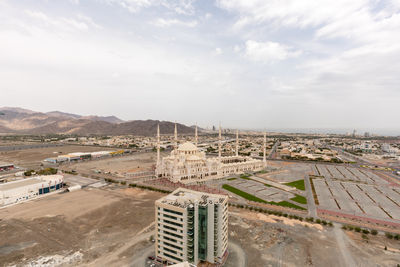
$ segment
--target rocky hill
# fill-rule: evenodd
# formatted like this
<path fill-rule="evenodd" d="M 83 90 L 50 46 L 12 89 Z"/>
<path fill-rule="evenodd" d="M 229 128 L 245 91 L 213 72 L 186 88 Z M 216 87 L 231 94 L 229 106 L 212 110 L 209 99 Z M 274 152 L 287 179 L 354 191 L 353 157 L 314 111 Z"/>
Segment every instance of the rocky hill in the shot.
<path fill-rule="evenodd" d="M 6 108 L 0 108 L 0 133 L 27 134 L 67 134 L 90 135 L 138 135 L 145 136 L 154 135 L 157 130 L 157 125 L 160 124 L 160 132 L 163 134 L 173 134 L 174 130 L 174 123 L 168 121 L 146 120 L 134 120 L 126 122 L 114 116 L 84 116 L 56 111 L 44 113 L 18 108 Z M 193 133 L 195 129 L 181 124 L 177 124 L 179 134 Z"/>

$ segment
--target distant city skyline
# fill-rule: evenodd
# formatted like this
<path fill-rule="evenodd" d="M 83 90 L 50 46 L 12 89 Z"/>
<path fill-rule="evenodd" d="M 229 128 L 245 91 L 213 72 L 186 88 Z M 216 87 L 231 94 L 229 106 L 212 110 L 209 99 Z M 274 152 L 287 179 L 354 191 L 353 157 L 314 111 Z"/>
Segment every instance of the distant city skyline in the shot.
<path fill-rule="evenodd" d="M 148 119 L 176 121 L 189 125 L 197 124 L 204 127 L 221 124 L 226 128 L 257 129 L 345 129 L 381 134 L 400 135 L 398 121 L 400 93 L 400 2 L 395 0 L 381 1 L 358 0 L 354 1 L 266 1 L 226 0 L 208 1 L 180 0 L 118 0 L 20 1 L 0 0 L 0 35 L 4 41 L 0 43 L 0 69 L 1 91 L 0 106 L 13 106 L 44 112 L 55 110 L 83 115 L 116 116 L 124 120 L 144 120 Z"/>

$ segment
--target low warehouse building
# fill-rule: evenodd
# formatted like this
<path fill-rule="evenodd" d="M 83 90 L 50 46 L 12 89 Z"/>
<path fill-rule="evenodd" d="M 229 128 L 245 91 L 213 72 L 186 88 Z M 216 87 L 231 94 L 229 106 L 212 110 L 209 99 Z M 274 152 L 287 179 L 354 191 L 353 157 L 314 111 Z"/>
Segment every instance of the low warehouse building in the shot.
<path fill-rule="evenodd" d="M 6 163 L 4 162 L 0 162 L 0 171 L 6 171 L 13 170 L 15 168 L 14 165 L 15 164 Z"/>
<path fill-rule="evenodd" d="M 37 197 L 38 196 L 52 192 L 61 189 L 63 186 L 63 175 L 48 175 L 46 176 L 39 176 L 21 180 L 10 182 L 4 184 L 0 184 L 0 206 L 16 203 Z"/>
<path fill-rule="evenodd" d="M 70 192 L 76 191 L 81 189 L 82 188 L 81 185 L 73 185 L 69 187 L 68 187 L 67 191 Z"/>

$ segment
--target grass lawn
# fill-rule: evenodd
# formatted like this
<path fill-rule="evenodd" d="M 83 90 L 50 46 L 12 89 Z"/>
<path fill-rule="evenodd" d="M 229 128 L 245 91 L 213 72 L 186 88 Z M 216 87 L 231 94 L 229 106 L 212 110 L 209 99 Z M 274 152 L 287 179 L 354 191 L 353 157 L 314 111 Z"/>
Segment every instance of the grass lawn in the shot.
<path fill-rule="evenodd" d="M 229 191 L 246 199 L 250 201 L 275 205 L 292 208 L 302 210 L 306 210 L 305 208 L 301 207 L 286 201 L 276 202 L 269 202 L 259 198 L 255 196 L 240 190 L 236 188 L 226 184 L 225 184 L 221 187 L 224 189 Z"/>
<path fill-rule="evenodd" d="M 234 178 L 229 178 L 226 180 L 233 181 L 231 180 L 236 180 L 238 178 L 236 178 L 232 177 Z"/>
<path fill-rule="evenodd" d="M 240 175 L 240 178 L 247 180 L 252 180 L 248 177 L 250 176 L 244 175 Z"/>
<path fill-rule="evenodd" d="M 297 180 L 292 182 L 286 183 L 283 184 L 285 185 L 297 188 L 297 189 L 302 190 L 304 191 L 305 189 L 304 181 L 302 178 L 301 180 Z"/>
<path fill-rule="evenodd" d="M 229 185 L 225 184 L 222 187 L 222 188 L 227 190 L 244 198 L 251 201 L 263 203 L 267 203 L 266 201 L 255 196 L 247 193 Z"/>
<path fill-rule="evenodd" d="M 294 197 L 290 199 L 301 204 L 307 204 L 307 199 L 305 197 L 298 195 L 297 195 Z"/>

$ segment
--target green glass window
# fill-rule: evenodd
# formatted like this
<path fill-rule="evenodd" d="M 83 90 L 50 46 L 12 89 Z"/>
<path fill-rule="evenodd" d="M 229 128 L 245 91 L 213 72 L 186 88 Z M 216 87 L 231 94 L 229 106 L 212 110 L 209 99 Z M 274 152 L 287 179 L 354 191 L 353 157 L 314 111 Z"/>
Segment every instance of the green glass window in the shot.
<path fill-rule="evenodd" d="M 207 258 L 207 206 L 203 207 L 199 206 L 198 217 L 199 222 L 198 225 L 198 256 L 200 260 L 206 260 Z"/>

